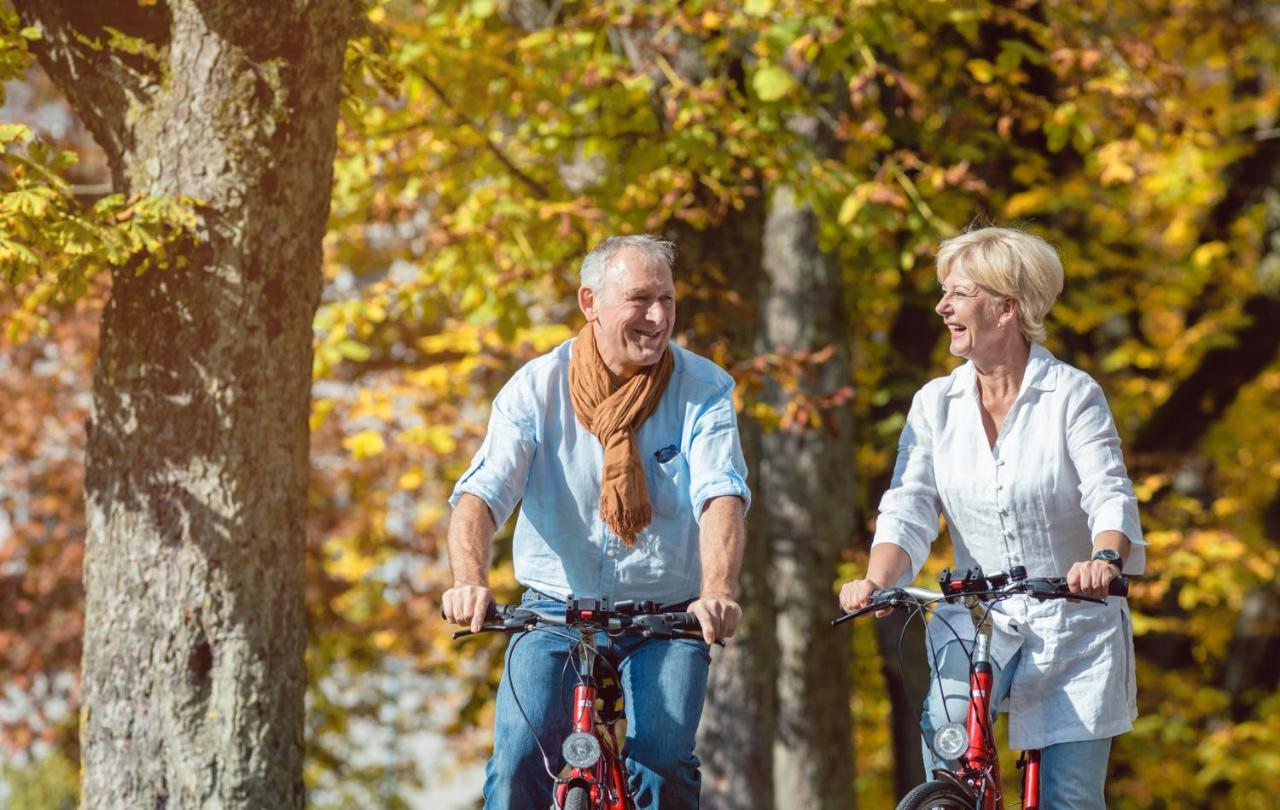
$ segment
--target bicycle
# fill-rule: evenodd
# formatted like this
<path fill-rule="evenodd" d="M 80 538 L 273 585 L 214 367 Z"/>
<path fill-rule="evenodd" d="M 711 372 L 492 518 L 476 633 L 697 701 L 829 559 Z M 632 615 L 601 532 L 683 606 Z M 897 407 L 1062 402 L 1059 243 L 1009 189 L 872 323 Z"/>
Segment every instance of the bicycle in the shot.
<path fill-rule="evenodd" d="M 922 617 L 940 602 L 960 602 L 969 609 L 977 630 L 970 662 L 968 711 L 965 724 L 947 723 L 936 731 L 930 747 L 943 759 L 959 761 L 957 769 L 936 768 L 932 779 L 910 790 L 897 805 L 897 810 L 996 810 L 1004 800 L 989 697 L 994 686 L 990 652 L 992 630 L 991 605 L 1022 593 L 1036 599 L 1066 599 L 1105 604 L 1106 599 L 1068 591 L 1065 578 L 1028 578 L 1024 566 L 1014 566 L 1006 573 L 984 574 L 980 568 L 968 570 L 957 576 L 945 568 L 939 578 L 940 592 L 914 587 L 887 588 L 874 593 L 869 605 L 831 620 L 833 627 L 865 614 L 895 608 Z M 1040 810 L 1040 751 L 1023 751 L 1017 763 L 1022 772 L 1022 810 Z M 1128 579 L 1120 576 L 1111 582 L 1108 595 L 1125 596 L 1128 591 Z M 947 625 L 958 640 L 961 635 Z"/>
<path fill-rule="evenodd" d="M 514 633 L 532 631 L 570 633 L 575 644 L 573 655 L 577 676 L 572 705 L 572 728 L 560 747 L 568 772 L 551 773 L 548 754 L 542 749 L 543 761 L 554 781 L 551 810 L 635 810 L 620 749 L 618 724 L 624 717 L 620 691 L 621 678 L 616 665 L 598 649 L 595 637 L 599 631 L 614 636 L 637 634 L 654 639 L 668 639 L 683 636 L 701 638 L 701 624 L 692 613 L 662 610 L 654 601 L 623 601 L 611 606 L 608 600 L 569 597 L 564 616 L 508 605 L 490 605 L 481 632 Z M 473 635 L 469 629 L 453 633 L 454 640 Z M 535 740 L 539 736 L 526 716 Z M 603 693 L 606 699 L 596 703 Z"/>

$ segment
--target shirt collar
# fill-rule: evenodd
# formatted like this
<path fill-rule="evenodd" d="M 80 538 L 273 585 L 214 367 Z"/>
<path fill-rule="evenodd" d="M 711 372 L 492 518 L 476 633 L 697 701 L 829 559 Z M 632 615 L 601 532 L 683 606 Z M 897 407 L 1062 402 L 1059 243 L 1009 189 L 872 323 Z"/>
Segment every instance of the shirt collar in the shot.
<path fill-rule="evenodd" d="M 1058 362 L 1052 353 L 1038 343 L 1032 342 L 1027 364 L 1019 393 L 1030 388 L 1046 391 L 1055 390 L 1058 374 Z M 966 393 L 976 394 L 976 370 L 971 360 L 953 371 L 946 393 L 948 397 L 960 396 Z"/>

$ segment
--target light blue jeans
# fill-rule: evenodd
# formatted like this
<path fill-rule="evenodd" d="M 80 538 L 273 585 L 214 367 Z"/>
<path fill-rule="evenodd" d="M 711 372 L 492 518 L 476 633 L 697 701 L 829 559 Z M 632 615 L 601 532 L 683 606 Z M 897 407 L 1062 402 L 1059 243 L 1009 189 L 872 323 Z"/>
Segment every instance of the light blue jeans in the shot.
<path fill-rule="evenodd" d="M 597 633 L 597 646 L 621 657 L 620 673 L 627 718 L 627 734 L 622 753 L 638 810 L 690 810 L 698 806 L 700 785 L 699 762 L 692 751 L 703 706 L 710 661 L 709 648 L 701 639 L 648 640 L 636 635 L 613 639 Z M 576 677 L 573 643 L 561 632 L 534 631 L 511 636 L 495 711 L 494 750 L 486 769 L 484 800 L 485 810 L 544 810 L 552 807 L 553 774 L 559 773 L 564 764 L 560 747 L 571 726 L 570 704 Z M 564 604 L 528 590 L 520 603 L 527 608 L 563 612 Z"/>
<path fill-rule="evenodd" d="M 1062 743 L 1041 750 L 1041 805 L 1048 810 L 1106 810 L 1104 790 L 1111 738 L 1097 740 Z M 954 640 L 941 647 L 922 715 L 922 751 L 926 774 L 931 776 L 935 768 L 954 768 L 957 763 L 936 758 L 930 746 L 935 730 L 948 722 L 966 723 L 969 688 L 969 663 L 960 641 Z M 991 704 L 993 722 L 998 706 L 1008 695 L 1021 653 L 1019 650 L 1003 669 L 993 661 L 994 687 Z M 943 687 L 939 691 L 939 678 Z"/>

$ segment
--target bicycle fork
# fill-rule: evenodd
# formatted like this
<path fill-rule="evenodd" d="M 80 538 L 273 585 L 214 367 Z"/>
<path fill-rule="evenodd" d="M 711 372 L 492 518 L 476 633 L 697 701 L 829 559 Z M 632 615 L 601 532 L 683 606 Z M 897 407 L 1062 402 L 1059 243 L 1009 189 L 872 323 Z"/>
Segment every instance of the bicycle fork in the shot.
<path fill-rule="evenodd" d="M 565 742 L 564 749 L 565 758 L 571 769 L 567 777 L 558 781 L 556 788 L 557 806 L 562 806 L 571 787 L 576 784 L 586 787 L 590 795 L 591 807 L 606 810 L 630 810 L 624 772 L 615 755 L 603 748 L 595 707 L 597 687 L 594 677 L 595 660 L 598 654 L 593 638 L 584 638 L 578 652 L 578 682 L 574 689 L 573 704 L 573 730 Z"/>

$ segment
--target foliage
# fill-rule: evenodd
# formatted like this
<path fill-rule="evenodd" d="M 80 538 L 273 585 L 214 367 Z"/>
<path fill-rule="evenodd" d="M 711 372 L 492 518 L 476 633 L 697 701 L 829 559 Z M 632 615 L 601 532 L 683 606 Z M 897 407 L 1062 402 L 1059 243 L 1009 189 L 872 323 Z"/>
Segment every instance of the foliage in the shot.
<path fill-rule="evenodd" d="M 1280 106 L 1275 22 L 1251 3 L 1125 2 L 820 3 L 801 0 L 545 3 L 523 0 L 378 0 L 350 46 L 316 351 L 308 602 L 311 618 L 310 783 L 333 788 L 362 721 L 411 732 L 419 718 L 383 711 L 417 677 L 449 685 L 430 721 L 452 733 L 459 756 L 482 753 L 499 658 L 495 643 L 455 650 L 435 606 L 449 578 L 442 560 L 449 490 L 480 440 L 490 397 L 514 369 L 575 331 L 575 262 L 607 233 L 659 231 L 711 246 L 678 272 L 683 341 L 731 367 L 741 383 L 743 413 L 774 429 L 819 429 L 824 408 L 851 406 L 858 420 L 858 492 L 832 496 L 856 504 L 867 537 L 912 391 L 951 366 L 933 322 L 933 245 L 979 218 L 1021 223 L 1059 245 L 1069 283 L 1051 318 L 1051 350 L 1100 379 L 1128 441 L 1216 346 L 1232 346 L 1250 298 L 1264 294 L 1273 222 L 1258 189 L 1267 179 L 1241 170 L 1269 142 Z M 1187 454 L 1129 456 L 1149 538 L 1151 578 L 1136 591 L 1142 721 L 1115 749 L 1114 806 L 1251 806 L 1280 785 L 1272 751 L 1280 738 L 1268 692 L 1232 693 L 1225 684 L 1241 601 L 1253 589 L 1275 589 L 1278 546 L 1263 517 L 1275 498 L 1280 441 L 1267 418 L 1280 407 L 1280 371 L 1274 357 Z M 0 246 L 16 301 L 5 310 L 11 338 L 31 337 L 33 354 L 5 369 L 14 459 L 67 458 L 54 480 L 21 483 L 55 511 L 18 531 L 0 553 L 29 555 L 31 626 L 54 626 L 49 589 L 74 577 L 78 536 L 74 439 L 61 457 L 48 444 L 85 414 L 62 399 L 85 387 L 92 338 L 60 318 L 67 301 L 96 290 L 93 270 L 163 255 L 176 231 L 198 225 L 178 203 L 104 198 L 86 209 L 63 179 L 68 159 L 23 128 L 2 128 Z M 717 230 L 749 214 L 781 182 L 793 186 L 819 217 L 823 246 L 840 260 L 854 372 L 846 387 L 776 414 L 751 395 L 765 378 L 793 391 L 826 354 L 754 356 L 736 336 L 752 318 L 750 295 Z M 854 628 L 859 792 L 872 807 L 889 801 L 887 710 L 871 633 Z M 404 758 L 347 771 L 346 797 L 366 802 L 413 767 Z M 1 27 L 0 78 L 19 77 L 28 60 L 10 15 Z M 14 671 L 74 663 L 69 645 L 21 659 L 1 644 Z M 70 368 L 57 386 L 34 382 L 45 346 Z M 509 561 L 500 558 L 494 584 L 513 597 Z"/>
<path fill-rule="evenodd" d="M 104 268 L 129 267 L 140 273 L 151 267 L 181 266 L 186 258 L 173 250 L 182 236 L 194 232 L 197 224 L 193 200 L 137 197 L 129 199 L 119 194 L 107 194 L 86 208 L 78 200 L 65 174 L 79 160 L 74 151 L 55 149 L 24 123 L 0 123 L 0 278 L 20 303 L 5 313 L 8 340 L 20 341 L 37 332 L 46 333 L 49 327 L 47 316 L 49 306 L 76 300 L 85 295 L 95 273 Z M 3 84 L 21 78 L 32 62 L 25 43 L 41 38 L 39 27 L 20 28 L 16 13 L 6 4 L 0 6 L 0 103 L 4 102 Z"/>
<path fill-rule="evenodd" d="M 76 810 L 79 798 L 79 779 L 76 764 L 61 753 L 55 751 L 24 767 L 8 764 L 0 768 L 0 780 L 7 788 L 6 806 L 11 810 Z"/>

